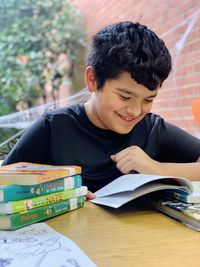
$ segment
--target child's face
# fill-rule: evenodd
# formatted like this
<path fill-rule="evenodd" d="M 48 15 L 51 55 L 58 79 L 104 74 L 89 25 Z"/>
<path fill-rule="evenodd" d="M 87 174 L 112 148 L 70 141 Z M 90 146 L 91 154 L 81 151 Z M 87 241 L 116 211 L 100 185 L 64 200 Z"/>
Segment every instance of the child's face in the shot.
<path fill-rule="evenodd" d="M 125 72 L 117 79 L 113 80 L 107 80 L 104 86 L 99 90 L 94 90 L 91 98 L 89 102 L 85 105 L 87 114 L 90 120 L 97 126 L 101 128 L 111 130 L 120 134 L 126 134 L 130 132 L 137 123 L 143 119 L 146 114 L 150 112 L 154 98 L 157 96 L 158 89 L 151 91 L 142 85 L 134 81 L 129 73 Z"/>

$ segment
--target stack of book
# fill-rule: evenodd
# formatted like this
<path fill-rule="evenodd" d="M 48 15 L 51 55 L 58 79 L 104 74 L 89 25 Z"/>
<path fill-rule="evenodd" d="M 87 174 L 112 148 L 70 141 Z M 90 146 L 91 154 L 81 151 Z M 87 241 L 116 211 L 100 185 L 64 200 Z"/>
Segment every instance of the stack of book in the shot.
<path fill-rule="evenodd" d="M 18 163 L 12 164 L 6 166 L 0 167 L 0 229 L 5 230 L 12 230 L 59 215 L 78 208 L 83 207 L 87 190 L 87 186 L 82 186 L 81 167 L 77 166 L 57 166 L 37 164 L 33 163 L 22 162 Z"/>

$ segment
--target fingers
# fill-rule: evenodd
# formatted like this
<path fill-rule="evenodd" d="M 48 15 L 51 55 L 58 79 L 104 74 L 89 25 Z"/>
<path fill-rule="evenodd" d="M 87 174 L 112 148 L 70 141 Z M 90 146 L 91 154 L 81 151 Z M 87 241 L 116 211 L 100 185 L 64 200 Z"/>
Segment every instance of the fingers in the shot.
<path fill-rule="evenodd" d="M 119 170 L 123 173 L 129 173 L 131 169 L 131 161 L 130 157 L 126 156 L 128 157 L 125 157 L 118 161 L 116 165 Z"/>
<path fill-rule="evenodd" d="M 90 191 L 89 190 L 86 196 L 86 199 L 91 200 L 97 197 L 96 196 L 96 195 Z"/>
<path fill-rule="evenodd" d="M 140 148 L 136 146 L 131 146 L 133 147 L 129 147 L 125 149 L 123 149 L 123 150 L 119 152 L 114 155 L 111 155 L 111 159 L 116 162 L 118 162 L 124 158 L 130 155 L 131 153 L 133 157 L 134 155 L 134 154 L 138 153 L 138 150 L 142 150 Z"/>
<path fill-rule="evenodd" d="M 111 158 L 114 162 L 115 160 L 116 155 L 111 155 Z"/>
<path fill-rule="evenodd" d="M 122 156 L 121 155 L 117 156 L 119 155 L 115 155 L 115 159 L 114 161 L 116 162 L 116 166 L 122 173 L 126 174 L 133 170 L 132 161 L 130 156 L 128 153 L 126 156 L 126 154 Z"/>
<path fill-rule="evenodd" d="M 132 170 L 133 172 L 133 168 L 131 164 L 130 165 L 130 161 L 128 162 L 127 162 L 118 168 L 121 172 L 121 173 L 125 174 L 129 174 Z"/>
<path fill-rule="evenodd" d="M 140 148 L 136 146 L 131 146 L 133 147 L 129 147 L 121 151 L 114 155 L 111 155 L 111 159 L 116 163 L 116 167 L 123 173 L 126 174 L 132 172 L 130 171 L 135 171 L 135 167 L 136 169 L 138 164 L 137 162 L 140 157 L 141 151 L 143 152 Z"/>
<path fill-rule="evenodd" d="M 122 173 L 126 174 L 135 171 L 133 172 L 144 173 L 155 173 L 158 168 L 159 170 L 159 163 L 151 158 L 148 154 L 143 151 L 140 147 L 136 146 L 131 146 L 111 156 L 111 158 L 116 164 L 116 166 L 121 172 Z"/>
<path fill-rule="evenodd" d="M 125 149 L 123 150 L 118 153 L 114 155 L 111 155 L 111 159 L 116 162 L 120 161 L 122 159 L 127 155 L 128 155 L 128 151 Z"/>

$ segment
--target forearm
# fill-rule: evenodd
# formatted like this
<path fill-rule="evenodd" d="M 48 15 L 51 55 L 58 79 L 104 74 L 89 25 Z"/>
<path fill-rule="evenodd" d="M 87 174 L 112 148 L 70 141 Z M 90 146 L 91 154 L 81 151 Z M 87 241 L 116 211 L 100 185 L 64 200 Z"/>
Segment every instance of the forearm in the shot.
<path fill-rule="evenodd" d="M 166 176 L 176 176 L 185 177 L 191 180 L 200 180 L 200 157 L 197 162 L 191 163 L 163 163 L 155 160 L 151 158 L 140 148 L 136 146 L 132 146 L 125 149 L 115 155 L 111 156 L 112 160 L 116 162 L 117 167 L 122 173 L 126 174 L 135 171 L 139 173 L 143 173 L 150 174 Z"/>
<path fill-rule="evenodd" d="M 159 175 L 176 176 L 185 177 L 191 180 L 200 180 L 200 162 L 188 163 L 167 163 L 155 162 L 155 166 L 156 167 L 152 168 L 152 173 Z"/>

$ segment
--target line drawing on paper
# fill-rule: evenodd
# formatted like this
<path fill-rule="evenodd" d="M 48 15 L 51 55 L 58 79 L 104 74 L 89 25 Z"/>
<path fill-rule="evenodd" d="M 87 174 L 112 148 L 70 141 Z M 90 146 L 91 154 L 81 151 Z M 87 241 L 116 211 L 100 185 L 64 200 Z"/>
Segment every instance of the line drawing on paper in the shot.
<path fill-rule="evenodd" d="M 69 267 L 69 265 L 70 263 L 70 266 L 75 267 L 81 267 L 81 265 L 79 265 L 79 263 L 74 259 L 71 258 L 67 259 L 66 263 L 67 261 L 67 265 L 62 265 L 59 267 Z"/>
<path fill-rule="evenodd" d="M 4 258 L 6 259 L 0 258 L 0 267 L 5 267 L 9 265 L 10 265 L 13 259 L 14 258 Z"/>
<path fill-rule="evenodd" d="M 16 258 L 23 261 L 24 260 L 28 258 L 36 257 L 40 257 L 36 264 L 35 263 L 35 267 L 39 267 L 42 263 L 45 258 L 49 255 L 49 253 L 53 252 L 57 250 L 64 250 L 71 253 L 71 249 L 62 246 L 61 242 L 59 242 L 60 237 L 53 237 L 49 239 L 40 242 L 36 242 L 39 241 L 35 238 L 29 237 L 22 237 L 24 238 L 16 237 L 18 238 L 7 239 L 5 243 L 5 239 L 1 240 L 0 244 L 0 248 L 2 244 L 5 246 L 4 251 L 9 255 L 14 258 Z M 16 244 L 17 246 L 12 247 L 8 246 L 11 244 Z M 0 267 L 2 266 L 6 266 L 5 264 L 3 265 L 1 263 Z M 18 245 L 21 244 L 21 246 Z"/>
<path fill-rule="evenodd" d="M 29 226 L 23 229 L 20 229 L 13 232 L 8 232 L 0 231 L 0 267 L 4 267 L 15 266 L 19 267 L 24 264 L 31 267 L 42 267 L 47 266 L 51 267 L 53 262 L 53 267 L 81 267 L 88 266 L 92 267 L 96 266 L 86 255 L 82 254 L 82 251 L 72 242 L 66 238 L 54 231 L 45 224 L 43 223 L 38 223 L 38 224 Z"/>

